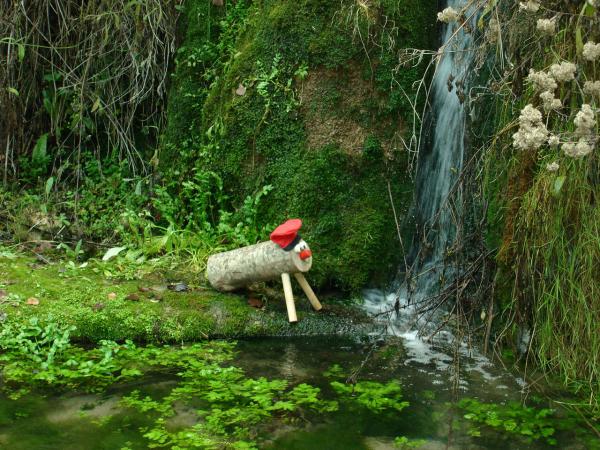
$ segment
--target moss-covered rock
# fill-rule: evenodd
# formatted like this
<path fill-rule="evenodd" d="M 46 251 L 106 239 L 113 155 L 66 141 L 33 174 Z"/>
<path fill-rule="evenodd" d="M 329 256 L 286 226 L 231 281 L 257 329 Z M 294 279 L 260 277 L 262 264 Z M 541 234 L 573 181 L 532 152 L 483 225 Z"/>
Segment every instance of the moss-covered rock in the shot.
<path fill-rule="evenodd" d="M 172 85 L 170 103 L 178 114 L 170 114 L 166 136 L 173 136 L 164 147 L 162 160 L 175 161 L 173 142 L 180 144 L 177 154 L 187 156 L 195 167 L 219 173 L 234 207 L 267 184 L 274 188 L 262 202 L 258 220 L 261 226 L 268 227 L 294 215 L 305 220 L 303 235 L 315 252 L 315 264 L 311 277 L 317 285 L 356 291 L 370 281 L 383 281 L 394 273 L 401 254 L 391 201 L 399 215 L 405 215 L 410 204 L 412 185 L 407 173 L 408 157 L 403 142 L 412 126 L 412 107 L 407 99 L 413 84 L 422 74 L 421 69 L 398 65 L 398 50 L 405 47 L 430 47 L 436 1 L 382 0 L 364 3 L 283 0 L 277 1 L 226 3 L 220 35 L 213 38 L 211 47 L 218 57 L 212 65 L 193 65 L 193 47 L 200 45 L 194 33 L 186 35 Z M 210 78 L 210 83 L 202 97 L 196 96 L 194 106 L 182 114 L 179 99 L 188 95 L 188 79 Z M 187 22 L 192 24 L 195 5 L 209 3 L 189 0 L 186 7 Z"/>

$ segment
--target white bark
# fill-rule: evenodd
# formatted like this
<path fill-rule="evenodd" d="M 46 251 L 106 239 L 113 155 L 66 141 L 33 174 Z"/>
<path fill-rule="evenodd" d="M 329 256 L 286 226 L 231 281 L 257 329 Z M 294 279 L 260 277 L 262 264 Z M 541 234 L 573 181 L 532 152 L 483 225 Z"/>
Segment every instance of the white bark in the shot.
<path fill-rule="evenodd" d="M 290 277 L 288 273 L 281 274 L 284 293 L 289 322 L 297 322 L 297 315 L 295 306 L 291 281 Z"/>
<path fill-rule="evenodd" d="M 207 265 L 207 277 L 211 285 L 219 291 L 232 291 L 258 281 L 265 281 L 279 278 L 283 273 L 292 274 L 300 272 L 307 272 L 312 266 L 312 257 L 305 260 L 300 259 L 299 254 L 294 251 L 287 252 L 271 241 L 267 241 L 254 245 L 210 256 Z"/>
<path fill-rule="evenodd" d="M 315 310 L 318 311 L 322 309 L 322 306 L 314 292 L 308 283 L 306 279 L 302 273 L 295 273 L 294 275 L 299 284 Z"/>

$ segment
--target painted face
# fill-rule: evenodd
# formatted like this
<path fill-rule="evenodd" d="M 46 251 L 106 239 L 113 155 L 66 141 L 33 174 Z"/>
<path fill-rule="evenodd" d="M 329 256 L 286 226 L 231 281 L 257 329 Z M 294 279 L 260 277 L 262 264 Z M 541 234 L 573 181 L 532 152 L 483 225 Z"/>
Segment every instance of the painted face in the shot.
<path fill-rule="evenodd" d="M 308 248 L 308 246 L 306 242 L 302 239 L 295 245 L 295 246 L 293 250 L 297 253 L 299 253 L 304 250 Z"/>
<path fill-rule="evenodd" d="M 300 240 L 296 246 L 295 245 L 293 251 L 299 254 L 300 259 L 305 260 L 311 257 L 312 253 L 307 244 L 304 240 Z"/>

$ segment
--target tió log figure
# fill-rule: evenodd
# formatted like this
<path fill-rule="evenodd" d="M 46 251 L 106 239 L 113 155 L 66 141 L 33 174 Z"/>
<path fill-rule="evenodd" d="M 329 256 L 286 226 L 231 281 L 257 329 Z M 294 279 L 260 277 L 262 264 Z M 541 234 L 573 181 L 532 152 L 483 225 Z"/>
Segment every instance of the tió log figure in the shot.
<path fill-rule="evenodd" d="M 291 283 L 290 274 L 294 275 L 315 310 L 320 310 L 322 306 L 302 273 L 309 271 L 312 265 L 312 253 L 308 245 L 298 233 L 303 223 L 300 219 L 290 219 L 276 228 L 271 234 L 269 241 L 210 256 L 207 265 L 207 277 L 211 285 L 219 291 L 231 291 L 248 285 L 254 282 L 271 280 L 281 277 L 282 281 L 288 316 L 290 322 L 297 322 L 297 317 Z"/>

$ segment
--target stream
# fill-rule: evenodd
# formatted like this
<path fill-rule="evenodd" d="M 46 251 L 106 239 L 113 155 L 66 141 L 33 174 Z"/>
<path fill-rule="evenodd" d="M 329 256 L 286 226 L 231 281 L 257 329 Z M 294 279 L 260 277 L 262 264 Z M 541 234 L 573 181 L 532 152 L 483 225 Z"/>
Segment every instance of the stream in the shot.
<path fill-rule="evenodd" d="M 363 366 L 357 378 L 381 381 L 400 380 L 403 390 L 403 398 L 411 404 L 401 412 L 374 413 L 366 409 L 342 407 L 335 413 L 314 413 L 296 421 L 275 421 L 259 430 L 259 449 L 363 449 L 380 450 L 398 448 L 393 445 L 394 438 L 401 436 L 422 441 L 417 449 L 541 449 L 549 447 L 543 440 L 529 443 L 508 433 L 500 433 L 488 427 L 480 427 L 480 436 L 470 436 L 471 423 L 464 418 L 464 412 L 452 403 L 459 398 L 469 397 L 488 402 L 520 401 L 521 395 L 521 381 L 488 362 L 462 356 L 460 362 L 471 367 L 456 378 L 451 356 L 438 348 L 435 358 L 419 359 L 406 353 L 398 342 L 385 343 L 376 339 L 328 337 L 320 338 L 258 339 L 239 342 L 233 364 L 244 369 L 248 376 L 286 379 L 293 384 L 305 382 L 320 387 L 326 399 L 335 397 L 324 372 L 335 363 L 348 371 Z M 148 447 L 139 429 L 150 424 L 145 415 L 119 405 L 119 398 L 136 388 L 153 397 L 171 390 L 177 383 L 176 375 L 164 375 L 145 377 L 132 384 L 111 387 L 106 393 L 97 395 L 69 393 L 61 396 L 29 394 L 16 401 L 0 396 L 0 448 L 15 450 L 143 449 Z M 575 432 L 556 432 L 558 444 L 555 448 L 570 449 L 592 448 L 588 444 L 578 443 Z M 176 428 L 197 418 L 189 411 L 182 411 L 170 421 L 170 426 Z"/>

